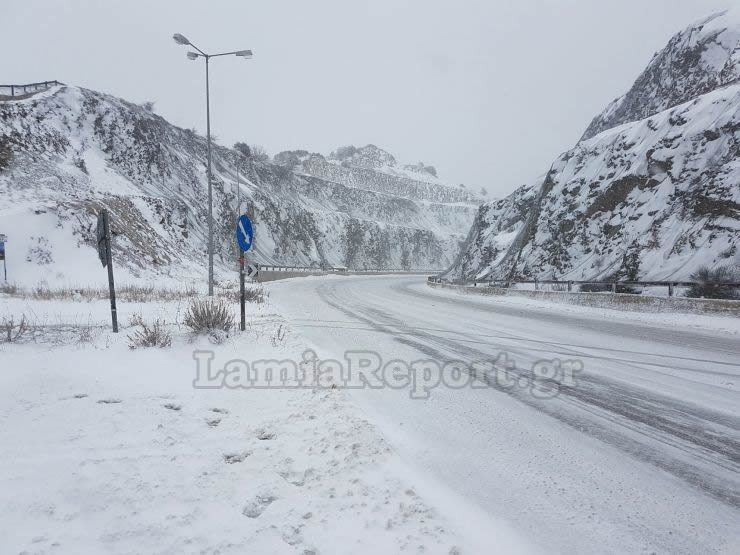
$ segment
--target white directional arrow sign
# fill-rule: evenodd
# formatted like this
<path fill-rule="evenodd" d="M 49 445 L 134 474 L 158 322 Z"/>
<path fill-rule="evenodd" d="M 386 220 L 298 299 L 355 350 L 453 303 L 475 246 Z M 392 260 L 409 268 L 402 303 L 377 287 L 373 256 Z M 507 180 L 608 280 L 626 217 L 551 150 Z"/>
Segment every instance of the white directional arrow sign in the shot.
<path fill-rule="evenodd" d="M 257 265 L 249 264 L 248 266 L 247 277 L 255 277 L 258 273 L 259 270 Z"/>

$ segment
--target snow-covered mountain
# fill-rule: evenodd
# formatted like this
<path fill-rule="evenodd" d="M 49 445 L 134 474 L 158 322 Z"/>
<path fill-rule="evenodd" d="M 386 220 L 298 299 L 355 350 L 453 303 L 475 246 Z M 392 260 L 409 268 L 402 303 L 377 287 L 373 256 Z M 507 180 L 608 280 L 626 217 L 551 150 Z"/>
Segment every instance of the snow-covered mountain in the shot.
<path fill-rule="evenodd" d="M 207 194 L 205 166 L 206 140 L 191 130 L 178 128 L 145 108 L 102 93 L 71 86 L 59 86 L 24 100 L 0 101 L 0 233 L 7 234 L 11 278 L 35 282 L 41 279 L 77 281 L 100 273 L 93 242 L 96 213 L 104 206 L 111 211 L 114 225 L 116 258 L 130 278 L 170 274 L 183 277 L 202 275 L 206 252 Z M 391 154 L 371 145 L 359 149 L 345 147 L 327 157 L 302 151 L 277 155 L 274 162 L 240 157 L 235 150 L 216 146 L 213 152 L 214 207 L 217 273 L 225 274 L 235 268 L 234 221 L 237 210 L 237 163 L 240 168 L 243 211 L 250 205 L 256 225 L 253 260 L 264 263 L 307 265 L 346 265 L 352 268 L 440 268 L 452 263 L 476 214 L 479 198 L 437 180 L 398 166 Z"/>
<path fill-rule="evenodd" d="M 675 36 L 654 59 L 629 92 L 594 119 L 579 144 L 559 157 L 544 178 L 522 187 L 503 200 L 482 205 L 469 236 L 468 244 L 447 275 L 454 277 L 601 279 L 614 276 L 633 279 L 685 279 L 700 266 L 728 266 L 740 263 L 740 21 L 739 9 L 718 14 L 699 22 Z"/>
<path fill-rule="evenodd" d="M 713 15 L 690 26 L 673 37 L 663 50 L 655 54 L 645 71 L 641 74 L 627 94 L 615 100 L 599 115 L 593 120 L 582 139 L 589 139 L 601 132 L 625 123 L 642 120 L 654 114 L 687 102 L 699 96 L 740 79 L 740 10 L 735 9 Z"/>

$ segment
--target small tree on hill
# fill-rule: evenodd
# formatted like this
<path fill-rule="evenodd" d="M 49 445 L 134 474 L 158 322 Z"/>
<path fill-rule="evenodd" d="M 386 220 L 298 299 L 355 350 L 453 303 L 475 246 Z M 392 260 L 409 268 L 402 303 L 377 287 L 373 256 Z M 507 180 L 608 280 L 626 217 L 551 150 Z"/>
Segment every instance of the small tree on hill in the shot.
<path fill-rule="evenodd" d="M 248 158 L 252 156 L 252 153 L 249 145 L 243 142 L 236 142 L 232 147 L 243 156 Z"/>

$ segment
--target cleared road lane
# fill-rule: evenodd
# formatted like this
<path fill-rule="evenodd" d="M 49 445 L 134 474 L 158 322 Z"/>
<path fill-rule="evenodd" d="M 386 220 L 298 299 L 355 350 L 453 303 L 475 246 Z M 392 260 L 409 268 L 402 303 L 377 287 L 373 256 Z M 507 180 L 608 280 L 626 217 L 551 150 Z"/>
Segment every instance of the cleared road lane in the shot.
<path fill-rule="evenodd" d="M 550 552 L 603 552 L 740 553 L 740 340 L 737 335 L 693 330 L 684 325 L 654 325 L 622 317 L 610 320 L 603 311 L 573 311 L 454 294 L 430 289 L 420 277 L 355 278 L 299 279 L 269 285 L 274 301 L 323 358 L 342 359 L 347 350 L 374 351 L 385 361 L 465 361 L 506 360 L 511 384 L 488 379 L 488 387 L 434 387 L 428 399 L 412 399 L 408 389 L 363 389 L 350 392 L 406 460 L 422 470 L 431 480 L 454 491 L 495 518 L 506 521 L 523 536 Z M 572 382 L 563 379 L 555 398 L 543 398 L 531 386 L 532 368 L 540 361 L 573 361 L 584 366 Z"/>

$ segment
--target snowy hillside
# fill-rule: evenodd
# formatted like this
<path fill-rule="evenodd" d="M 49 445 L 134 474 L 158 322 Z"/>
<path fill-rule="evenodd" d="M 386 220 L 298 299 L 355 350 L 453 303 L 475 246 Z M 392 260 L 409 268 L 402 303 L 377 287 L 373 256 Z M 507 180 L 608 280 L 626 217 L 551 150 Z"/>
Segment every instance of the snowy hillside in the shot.
<path fill-rule="evenodd" d="M 205 139 L 193 131 L 179 128 L 143 108 L 112 96 L 76 87 L 62 85 L 24 100 L 0 102 L 0 232 L 8 235 L 8 265 L 11 279 L 35 283 L 41 279 L 87 283 L 101 274 L 92 241 L 96 214 L 104 206 L 111 211 L 114 225 L 116 257 L 126 279 L 148 279 L 164 274 L 185 278 L 202 276 L 206 254 L 207 200 Z M 339 163 L 322 158 L 325 169 L 316 160 L 292 172 L 285 164 L 238 158 L 236 151 L 216 145 L 213 158 L 217 274 L 225 276 L 235 268 L 234 220 L 237 209 L 236 168 L 240 164 L 242 209 L 251 206 L 256 223 L 254 261 L 266 263 L 384 268 L 439 268 L 452 262 L 474 218 L 478 199 L 433 178 L 411 178 L 414 174 L 390 164 L 369 165 L 366 157 L 355 157 Z"/>
<path fill-rule="evenodd" d="M 685 279 L 700 266 L 729 266 L 740 262 L 740 96 L 740 20 L 728 12 L 701 22 L 673 38 L 666 49 L 656 56 L 630 92 L 593 122 L 585 137 L 604 127 L 602 131 L 557 158 L 546 177 L 520 189 L 504 200 L 482 205 L 465 251 L 448 274 L 455 277 L 509 277 L 549 279 L 602 279 L 613 276 L 631 279 Z"/>

